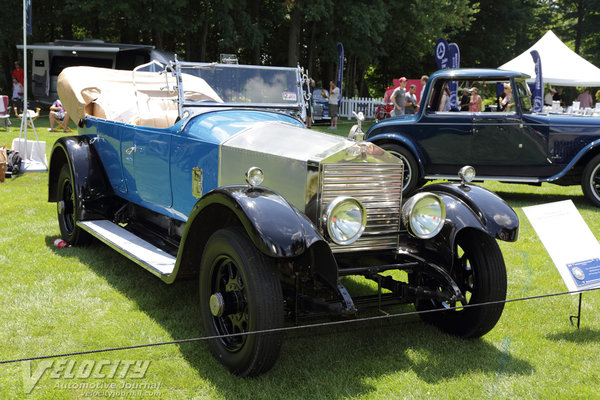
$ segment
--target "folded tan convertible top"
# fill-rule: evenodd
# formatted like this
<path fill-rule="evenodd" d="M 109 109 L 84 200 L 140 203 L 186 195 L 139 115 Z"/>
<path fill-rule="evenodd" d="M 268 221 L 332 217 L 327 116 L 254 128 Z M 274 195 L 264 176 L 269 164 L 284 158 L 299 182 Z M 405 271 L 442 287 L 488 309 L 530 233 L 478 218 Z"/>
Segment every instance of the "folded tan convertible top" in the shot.
<path fill-rule="evenodd" d="M 77 123 L 88 115 L 136 125 L 153 126 L 162 128 L 171 126 L 175 123 L 177 116 L 176 94 L 173 90 L 175 83 L 175 77 L 169 76 L 168 86 L 171 91 L 167 90 L 166 74 L 160 74 L 156 72 L 148 72 L 117 70 L 93 67 L 67 67 L 58 75 L 57 90 L 60 99 L 70 117 Z M 192 101 L 210 101 L 223 102 L 215 91 L 201 78 L 183 73 L 182 77 L 185 99 Z"/>

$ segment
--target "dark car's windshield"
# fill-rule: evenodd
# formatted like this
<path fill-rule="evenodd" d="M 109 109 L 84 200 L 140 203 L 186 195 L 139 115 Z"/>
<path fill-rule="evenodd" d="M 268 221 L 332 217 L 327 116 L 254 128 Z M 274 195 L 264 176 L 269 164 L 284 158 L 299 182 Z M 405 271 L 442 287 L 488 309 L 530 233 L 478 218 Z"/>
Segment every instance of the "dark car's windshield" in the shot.
<path fill-rule="evenodd" d="M 531 93 L 529 87 L 523 79 L 516 79 L 515 82 L 517 91 L 517 95 L 519 99 L 520 104 L 522 113 L 532 113 Z"/>
<path fill-rule="evenodd" d="M 215 64 L 194 64 L 184 63 L 181 69 L 182 74 L 194 75 L 203 79 L 217 93 L 224 103 L 245 104 L 292 106 L 299 106 L 301 99 L 299 89 L 297 70 L 293 68 L 285 68 Z"/>

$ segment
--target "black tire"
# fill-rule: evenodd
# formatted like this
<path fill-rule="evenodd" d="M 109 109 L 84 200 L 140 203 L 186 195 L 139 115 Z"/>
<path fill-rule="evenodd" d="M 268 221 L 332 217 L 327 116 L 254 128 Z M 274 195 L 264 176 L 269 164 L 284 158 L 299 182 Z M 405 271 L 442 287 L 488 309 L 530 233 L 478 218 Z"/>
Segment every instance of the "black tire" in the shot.
<path fill-rule="evenodd" d="M 582 182 L 581 184 L 583 192 L 585 195 L 595 206 L 600 207 L 600 154 L 592 159 L 587 165 L 584 170 L 582 177 Z"/>
<path fill-rule="evenodd" d="M 202 259 L 199 279 L 201 319 L 207 336 L 249 332 L 283 327 L 284 320 L 283 296 L 276 266 L 274 262 L 257 250 L 244 231 L 239 228 L 232 227 L 218 230 L 208 240 Z M 213 339 L 209 341 L 209 347 L 213 355 L 234 374 L 244 377 L 261 375 L 271 369 L 278 357 L 281 345 L 281 332 L 264 334 L 255 334 Z"/>
<path fill-rule="evenodd" d="M 474 338 L 482 336 L 491 330 L 495 326 L 502 314 L 506 297 L 507 285 L 506 269 L 501 251 L 495 240 L 487 234 L 475 231 L 458 235 L 455 247 L 455 258 L 453 267 L 450 274 L 457 284 L 466 298 L 466 302 L 442 303 L 432 300 L 419 300 L 415 305 L 418 311 L 456 307 L 499 301 L 501 303 L 476 307 L 461 308 L 445 311 L 425 313 L 420 315 L 423 320 L 436 326 L 445 332 L 465 338 Z M 430 289 L 440 289 L 435 283 L 430 282 Z"/>
<path fill-rule="evenodd" d="M 419 171 L 416 160 L 412 153 L 404 148 L 404 147 L 389 143 L 381 145 L 381 147 L 393 155 L 401 159 L 404 166 L 404 178 L 402 194 L 405 197 L 415 190 L 419 185 L 420 178 L 419 175 Z"/>
<path fill-rule="evenodd" d="M 57 213 L 59 226 L 61 234 L 61 238 L 72 246 L 84 245 L 90 242 L 91 236 L 86 232 L 77 226 L 76 209 L 77 205 L 73 180 L 69 166 L 65 164 L 60 171 L 58 181 L 58 190 Z"/>

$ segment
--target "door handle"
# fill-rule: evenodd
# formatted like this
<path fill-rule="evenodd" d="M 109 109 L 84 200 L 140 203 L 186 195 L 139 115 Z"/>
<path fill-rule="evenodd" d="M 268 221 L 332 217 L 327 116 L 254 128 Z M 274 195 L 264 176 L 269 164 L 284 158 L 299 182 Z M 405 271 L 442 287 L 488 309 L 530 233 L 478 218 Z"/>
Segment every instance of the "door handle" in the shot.
<path fill-rule="evenodd" d="M 136 151 L 136 147 L 135 145 L 125 150 L 125 152 L 127 155 L 131 155 L 132 153 Z"/>

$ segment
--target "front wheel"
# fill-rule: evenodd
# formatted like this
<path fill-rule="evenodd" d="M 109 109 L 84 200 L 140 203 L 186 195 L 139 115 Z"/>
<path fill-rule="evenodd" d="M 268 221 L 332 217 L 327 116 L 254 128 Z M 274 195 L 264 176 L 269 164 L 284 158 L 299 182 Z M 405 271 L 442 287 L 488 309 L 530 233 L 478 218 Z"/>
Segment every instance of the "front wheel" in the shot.
<path fill-rule="evenodd" d="M 209 341 L 209 346 L 213 356 L 223 364 L 233 373 L 243 377 L 259 375 L 268 371 L 274 364 L 278 356 L 281 345 L 281 332 L 254 334 L 246 333 L 283 327 L 283 296 L 277 270 L 275 263 L 256 248 L 242 229 L 233 227 L 218 230 L 208 240 L 202 259 L 199 279 L 200 291 L 200 309 L 202 322 L 207 336 L 222 336 Z M 244 334 L 235 336 L 227 335 Z"/>
<path fill-rule="evenodd" d="M 600 207 L 600 154 L 592 159 L 587 165 L 584 170 L 581 183 L 583 192 L 585 195 L 595 206 Z"/>
<path fill-rule="evenodd" d="M 501 251 L 495 239 L 484 233 L 476 231 L 471 231 L 458 236 L 456 240 L 453 266 L 449 273 L 457 284 L 464 296 L 464 301 L 448 302 L 440 302 L 430 299 L 419 300 L 416 304 L 417 311 L 423 311 L 436 309 L 453 308 L 446 311 L 429 312 L 420 315 L 423 320 L 436 326 L 445 332 L 466 338 L 473 338 L 482 336 L 491 330 L 497 323 L 503 311 L 507 288 L 506 269 Z M 434 290 L 442 290 L 439 284 L 431 281 L 422 283 Z M 462 308 L 466 305 L 475 305 L 489 302 L 498 302 L 490 305 Z"/>
<path fill-rule="evenodd" d="M 419 177 L 419 172 L 416 159 L 411 152 L 400 146 L 391 143 L 387 143 L 380 146 L 385 150 L 402 161 L 403 165 L 404 173 L 402 193 L 403 197 L 405 197 L 415 190 L 418 186 L 420 178 Z"/>

